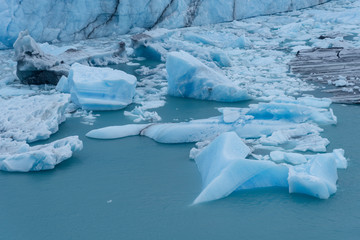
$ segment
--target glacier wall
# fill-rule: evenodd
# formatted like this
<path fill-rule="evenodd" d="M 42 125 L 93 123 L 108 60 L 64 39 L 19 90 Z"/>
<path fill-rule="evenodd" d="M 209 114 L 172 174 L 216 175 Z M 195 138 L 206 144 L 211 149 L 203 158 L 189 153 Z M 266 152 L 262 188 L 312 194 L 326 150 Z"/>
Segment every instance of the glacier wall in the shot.
<path fill-rule="evenodd" d="M 323 3 L 330 0 L 134 0 L 20 0 L 0 0 L 0 49 L 11 47 L 17 37 L 19 32 L 27 29 L 34 39 L 41 42 L 58 40 L 59 41 L 70 41 L 74 40 L 107 36 L 115 34 L 124 34 L 136 28 L 151 29 L 158 27 L 171 28 L 185 27 L 237 20 L 250 17 L 300 9 Z"/>

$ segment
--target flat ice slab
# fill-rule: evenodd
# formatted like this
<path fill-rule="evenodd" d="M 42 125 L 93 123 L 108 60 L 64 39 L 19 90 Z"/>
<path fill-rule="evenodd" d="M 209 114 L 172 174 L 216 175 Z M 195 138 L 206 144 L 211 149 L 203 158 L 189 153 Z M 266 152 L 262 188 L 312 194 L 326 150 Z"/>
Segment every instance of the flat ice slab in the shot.
<path fill-rule="evenodd" d="M 240 88 L 233 83 L 224 75 L 210 68 L 188 53 L 182 51 L 178 52 L 170 52 L 167 57 L 166 68 L 168 75 L 168 94 L 174 96 L 200 99 L 205 100 L 211 100 L 225 102 L 234 102 L 251 99 L 250 98 L 246 90 Z"/>
<path fill-rule="evenodd" d="M 68 86 L 66 86 L 65 80 L 61 81 L 61 89 L 69 89 L 71 94 L 71 100 L 80 107 L 86 110 L 114 110 L 121 109 L 132 103 L 135 92 L 136 82 L 137 80 L 135 76 L 126 73 L 122 71 L 109 68 L 90 67 L 76 63 L 71 66 L 67 82 Z"/>
<path fill-rule="evenodd" d="M 46 170 L 53 169 L 58 164 L 71 157 L 73 152 L 81 150 L 83 146 L 82 143 L 77 136 L 66 137 L 48 144 L 31 147 L 24 142 L 14 141 L 8 138 L 0 138 L 0 170 L 12 172 L 24 172 Z"/>
<path fill-rule="evenodd" d="M 10 99 L 0 99 L 0 113 L 1 111 L 0 120 L 0 138 L 10 138 L 19 141 L 23 141 L 32 142 L 49 138 L 51 134 L 57 132 L 59 124 L 65 121 L 65 115 L 69 100 L 69 94 L 54 94 L 52 95 L 20 96 L 10 98 Z"/>

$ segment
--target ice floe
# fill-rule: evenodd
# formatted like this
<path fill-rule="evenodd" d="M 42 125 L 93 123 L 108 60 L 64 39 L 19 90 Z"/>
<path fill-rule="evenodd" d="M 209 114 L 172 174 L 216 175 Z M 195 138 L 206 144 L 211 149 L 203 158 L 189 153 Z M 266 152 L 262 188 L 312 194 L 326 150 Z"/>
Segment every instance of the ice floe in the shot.
<path fill-rule="evenodd" d="M 21 96 L 13 97 L 9 99 L 0 99 L 0 112 L 2 113 L 0 117 L 0 138 L 10 138 L 19 141 L 23 141 L 32 142 L 49 138 L 51 134 L 57 132 L 59 124 L 65 121 L 66 117 L 65 115 L 69 100 L 69 94 L 53 94 L 49 95 Z"/>
<path fill-rule="evenodd" d="M 71 157 L 74 151 L 80 151 L 83 146 L 82 141 L 76 136 L 66 137 L 48 144 L 31 147 L 26 143 L 24 142 L 15 141 L 9 138 L 0 138 L 0 170 L 12 172 L 24 172 L 46 170 L 53 169 L 58 164 Z"/>

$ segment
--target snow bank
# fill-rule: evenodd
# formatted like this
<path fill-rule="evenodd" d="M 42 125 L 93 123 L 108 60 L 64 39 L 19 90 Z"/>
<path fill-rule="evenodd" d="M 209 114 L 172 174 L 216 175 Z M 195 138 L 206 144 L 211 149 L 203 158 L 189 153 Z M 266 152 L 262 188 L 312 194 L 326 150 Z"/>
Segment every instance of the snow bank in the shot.
<path fill-rule="evenodd" d="M 235 85 L 224 75 L 210 68 L 191 55 L 183 51 L 178 52 L 172 52 L 167 55 L 166 68 L 168 75 L 168 94 L 173 96 L 195 98 L 205 100 L 212 100 L 226 102 L 233 102 L 251 99 L 250 98 L 246 90 L 240 88 Z"/>
<path fill-rule="evenodd" d="M 82 143 L 77 136 L 66 137 L 48 144 L 31 147 L 24 142 L 13 141 L 12 139 L 0 138 L 0 170 L 12 172 L 24 172 L 46 170 L 53 169 L 58 164 L 71 157 L 74 151 L 80 151 L 83 147 Z"/>
<path fill-rule="evenodd" d="M 59 89 L 70 89 L 72 102 L 73 102 L 85 110 L 115 110 L 123 108 L 132 103 L 133 97 L 135 93 L 136 82 L 137 80 L 135 76 L 126 73 L 122 71 L 109 68 L 104 68 L 90 67 L 76 63 L 71 66 L 66 86 L 66 80 L 60 82 Z"/>

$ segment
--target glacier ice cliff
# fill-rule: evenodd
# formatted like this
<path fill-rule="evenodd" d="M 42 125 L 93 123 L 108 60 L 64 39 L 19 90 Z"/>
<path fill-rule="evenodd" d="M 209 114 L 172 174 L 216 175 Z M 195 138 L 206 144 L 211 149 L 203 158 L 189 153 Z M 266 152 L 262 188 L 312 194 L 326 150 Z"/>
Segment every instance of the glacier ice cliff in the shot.
<path fill-rule="evenodd" d="M 329 0 L 258 0 L 254 1 L 244 0 L 139 0 L 135 1 L 129 0 L 97 0 L 89 1 L 83 0 L 69 1 L 0 0 L 0 49 L 11 47 L 20 32 L 27 29 L 36 41 L 67 41 L 126 33 L 134 29 L 151 29 L 157 27 L 172 28 L 185 27 L 231 21 L 251 17 L 300 9 L 326 2 Z"/>

